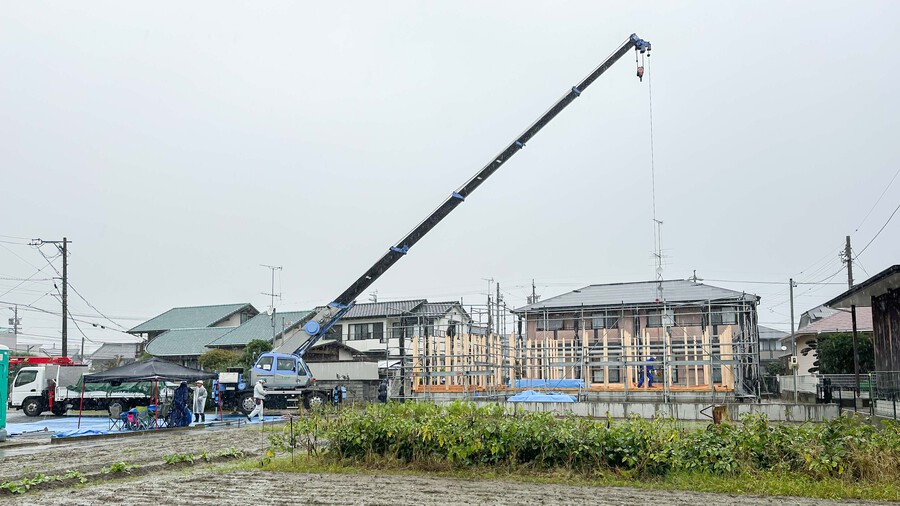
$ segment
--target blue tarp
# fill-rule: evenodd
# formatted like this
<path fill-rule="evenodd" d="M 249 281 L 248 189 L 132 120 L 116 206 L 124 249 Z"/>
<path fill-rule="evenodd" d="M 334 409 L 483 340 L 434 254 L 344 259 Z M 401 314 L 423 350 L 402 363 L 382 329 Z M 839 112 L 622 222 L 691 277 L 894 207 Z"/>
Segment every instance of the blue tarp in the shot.
<path fill-rule="evenodd" d="M 574 389 L 585 388 L 584 380 L 578 379 L 523 379 L 515 381 L 514 388 L 569 388 Z"/>
<path fill-rule="evenodd" d="M 83 416 L 81 420 L 81 426 L 79 430 L 77 416 L 54 416 L 48 415 L 36 419 L 36 421 L 23 423 L 10 423 L 7 427 L 8 432 L 11 437 L 42 432 L 58 437 L 65 437 L 113 433 L 130 432 L 127 430 L 109 430 L 110 423 L 107 416 Z M 223 421 L 242 421 L 242 425 L 246 423 L 246 417 L 239 415 L 232 415 L 226 414 Z M 279 416 L 266 415 L 265 422 L 279 420 Z M 216 416 L 207 412 L 207 420 L 211 421 Z M 254 418 L 253 424 L 257 424 L 258 419 Z"/>
<path fill-rule="evenodd" d="M 574 396 L 558 392 L 538 392 L 531 390 L 525 390 L 507 399 L 508 402 L 567 402 L 572 403 L 577 401 Z"/>

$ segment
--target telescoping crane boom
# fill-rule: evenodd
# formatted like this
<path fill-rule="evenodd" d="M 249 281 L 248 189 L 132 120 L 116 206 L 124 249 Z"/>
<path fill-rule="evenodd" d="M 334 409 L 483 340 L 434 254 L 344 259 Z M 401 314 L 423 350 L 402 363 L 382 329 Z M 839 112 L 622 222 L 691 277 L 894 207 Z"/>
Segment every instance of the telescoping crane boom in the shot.
<path fill-rule="evenodd" d="M 633 33 L 625 42 L 578 84 L 573 87 L 536 121 L 469 180 L 455 191 L 434 211 L 401 240 L 390 248 L 381 258 L 341 294 L 307 321 L 301 330 L 283 342 L 278 348 L 278 353 L 263 354 L 252 369 L 253 378 L 271 376 L 275 373 L 270 367 L 260 367 L 263 363 L 272 365 L 279 356 L 300 357 L 299 364 L 308 377 L 312 377 L 302 357 L 353 306 L 357 297 L 361 294 L 403 256 L 433 228 L 468 197 L 489 177 L 526 145 L 535 135 L 583 92 L 601 75 L 632 48 L 637 52 L 648 55 L 652 45 Z M 643 76 L 643 67 L 638 67 L 638 78 Z"/>

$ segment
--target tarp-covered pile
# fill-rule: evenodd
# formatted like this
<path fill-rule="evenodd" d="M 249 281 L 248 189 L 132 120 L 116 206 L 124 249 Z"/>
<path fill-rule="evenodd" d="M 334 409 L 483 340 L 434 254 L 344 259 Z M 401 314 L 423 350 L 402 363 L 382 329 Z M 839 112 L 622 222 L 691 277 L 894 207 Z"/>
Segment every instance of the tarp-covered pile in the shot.
<path fill-rule="evenodd" d="M 577 401 L 576 397 L 574 396 L 558 392 L 537 392 L 533 390 L 525 390 L 507 399 L 508 402 L 558 402 L 573 403 Z"/>
<path fill-rule="evenodd" d="M 515 381 L 514 388 L 520 388 L 539 389 L 543 388 L 568 389 L 581 389 L 585 388 L 584 380 L 580 379 L 523 379 Z"/>

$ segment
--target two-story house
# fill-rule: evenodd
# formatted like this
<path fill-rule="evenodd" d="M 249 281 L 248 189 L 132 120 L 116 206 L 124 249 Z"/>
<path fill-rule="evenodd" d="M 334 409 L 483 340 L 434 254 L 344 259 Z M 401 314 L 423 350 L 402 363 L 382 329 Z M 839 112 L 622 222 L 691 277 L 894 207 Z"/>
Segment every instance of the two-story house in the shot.
<path fill-rule="evenodd" d="M 652 367 L 655 388 L 692 391 L 723 390 L 749 395 L 754 393 L 759 376 L 759 350 L 756 295 L 712 286 L 689 280 L 658 281 L 591 285 L 513 310 L 520 322 L 515 354 L 517 377 L 535 379 L 570 379 L 582 381 L 585 388 L 614 391 L 648 387 L 647 370 Z"/>

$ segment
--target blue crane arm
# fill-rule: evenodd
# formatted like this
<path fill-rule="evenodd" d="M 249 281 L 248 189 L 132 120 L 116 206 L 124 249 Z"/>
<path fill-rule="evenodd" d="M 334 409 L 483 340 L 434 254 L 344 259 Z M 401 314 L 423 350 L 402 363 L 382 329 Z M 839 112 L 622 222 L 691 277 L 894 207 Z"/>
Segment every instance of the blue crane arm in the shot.
<path fill-rule="evenodd" d="M 570 104 L 598 78 L 626 53 L 633 48 L 641 53 L 645 53 L 651 49 L 650 43 L 632 34 L 626 41 L 580 82 L 574 86 L 546 112 L 464 184 L 457 189 L 435 210 L 402 239 L 394 245 L 371 267 L 332 302 L 309 320 L 295 337 L 283 343 L 280 349 L 302 357 L 354 304 L 354 300 L 401 258 L 421 239 L 480 186 L 489 177 L 518 152 L 545 126 Z"/>

